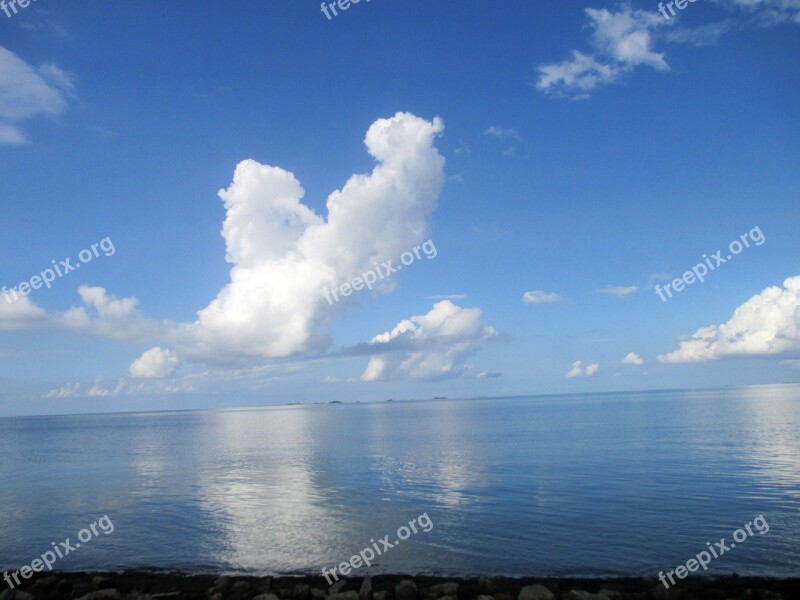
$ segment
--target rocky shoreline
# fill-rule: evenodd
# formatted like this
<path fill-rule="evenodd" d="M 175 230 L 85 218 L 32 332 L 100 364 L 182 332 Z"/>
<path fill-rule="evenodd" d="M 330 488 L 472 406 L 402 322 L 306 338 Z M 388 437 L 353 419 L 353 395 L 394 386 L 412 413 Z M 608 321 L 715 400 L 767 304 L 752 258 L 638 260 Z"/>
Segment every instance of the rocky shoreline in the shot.
<path fill-rule="evenodd" d="M 342 579 L 330 586 L 323 576 L 267 577 L 199 575 L 170 572 L 131 571 L 122 573 L 55 573 L 39 574 L 12 590 L 4 584 L 0 600 L 338 600 L 663 600 L 800 600 L 800 579 L 781 579 L 729 576 L 714 578 L 689 578 L 668 590 L 655 578 L 570 579 L 566 578 L 449 578 L 426 576 L 381 575 Z"/>

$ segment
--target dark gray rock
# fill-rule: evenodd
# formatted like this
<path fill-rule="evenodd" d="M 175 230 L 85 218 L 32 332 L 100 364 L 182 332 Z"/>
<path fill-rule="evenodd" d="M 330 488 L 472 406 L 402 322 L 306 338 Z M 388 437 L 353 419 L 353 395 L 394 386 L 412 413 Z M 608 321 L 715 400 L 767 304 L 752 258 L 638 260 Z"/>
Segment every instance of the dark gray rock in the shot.
<path fill-rule="evenodd" d="M 250 591 L 250 583 L 246 581 L 237 581 L 233 583 L 232 590 L 233 588 L 234 593 L 243 594 Z"/>
<path fill-rule="evenodd" d="M 459 584 L 455 582 L 449 582 L 445 583 L 437 584 L 430 588 L 430 590 L 437 598 L 443 596 L 453 595 L 457 595 L 458 593 Z"/>
<path fill-rule="evenodd" d="M 116 589 L 103 589 L 97 591 L 91 592 L 81 597 L 79 600 L 121 600 L 122 596 Z"/>
<path fill-rule="evenodd" d="M 522 588 L 518 596 L 518 600 L 554 600 L 555 598 L 553 593 L 545 587 L 539 584 L 533 584 Z"/>
<path fill-rule="evenodd" d="M 352 590 L 345 592 L 341 592 L 327 596 L 326 600 L 359 600 L 359 596 L 358 592 L 354 590 Z"/>
<path fill-rule="evenodd" d="M 293 589 L 292 596 L 292 600 L 310 600 L 310 585 L 302 583 L 297 583 Z"/>
<path fill-rule="evenodd" d="M 386 600 L 386 592 L 384 591 L 380 591 L 378 592 L 374 592 L 373 595 L 373 600 Z"/>
<path fill-rule="evenodd" d="M 598 593 L 595 594 L 580 590 L 571 590 L 567 595 L 567 600 L 611 600 L 606 594 Z"/>
<path fill-rule="evenodd" d="M 363 581 L 359 591 L 359 600 L 372 600 L 372 580 L 370 575 L 366 575 Z"/>
<path fill-rule="evenodd" d="M 33 588 L 38 589 L 45 591 L 49 591 L 54 588 L 58 582 L 57 576 L 49 576 L 38 579 L 33 585 Z"/>
<path fill-rule="evenodd" d="M 343 589 L 347 584 L 347 579 L 343 578 L 331 585 L 327 593 L 331 595 L 336 594 L 343 590 Z"/>
<path fill-rule="evenodd" d="M 395 588 L 395 600 L 416 600 L 417 596 L 417 588 L 414 580 L 404 579 L 397 584 Z"/>
<path fill-rule="evenodd" d="M 251 600 L 279 600 L 279 599 L 276 595 L 269 593 L 264 593 L 256 596 Z"/>
<path fill-rule="evenodd" d="M 310 595 L 312 600 L 324 600 L 325 596 L 326 595 L 324 590 L 317 588 L 312 588 L 310 591 Z"/>

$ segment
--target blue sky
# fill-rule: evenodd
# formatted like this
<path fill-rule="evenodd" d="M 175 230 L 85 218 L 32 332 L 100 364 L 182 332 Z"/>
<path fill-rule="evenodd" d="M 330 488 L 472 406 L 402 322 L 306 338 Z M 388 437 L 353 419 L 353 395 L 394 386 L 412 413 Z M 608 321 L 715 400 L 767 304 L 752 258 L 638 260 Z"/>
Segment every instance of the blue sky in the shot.
<path fill-rule="evenodd" d="M 0 17 L 0 197 L 3 201 L 0 282 L 7 291 L 64 259 L 107 240 L 85 264 L 24 296 L 0 296 L 0 415 L 165 409 L 344 400 L 512 395 L 796 382 L 800 379 L 800 181 L 799 176 L 800 0 L 707 0 L 689 4 L 666 21 L 655 3 L 490 3 L 362 1 L 328 20 L 315 2 L 69 3 L 39 0 Z M 380 283 L 330 305 L 321 294 L 428 241 L 436 248 Z M 663 302 L 653 287 L 671 282 L 745 234 L 750 247 Z"/>

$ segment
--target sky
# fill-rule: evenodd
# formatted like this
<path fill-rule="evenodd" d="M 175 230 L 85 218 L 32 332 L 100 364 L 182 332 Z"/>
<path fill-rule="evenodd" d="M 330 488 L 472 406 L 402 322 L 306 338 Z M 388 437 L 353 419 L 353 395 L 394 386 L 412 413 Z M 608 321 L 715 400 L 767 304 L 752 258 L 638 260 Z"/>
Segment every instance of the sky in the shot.
<path fill-rule="evenodd" d="M 800 0 L 704 0 L 664 4 L 653 2 L 436 2 L 381 0 L 325 5 L 289 1 L 86 3 L 35 0 L 25 6 L 4 2 L 0 11 L 0 286 L 0 416 L 205 408 L 319 402 L 551 394 L 800 382 L 800 111 Z"/>

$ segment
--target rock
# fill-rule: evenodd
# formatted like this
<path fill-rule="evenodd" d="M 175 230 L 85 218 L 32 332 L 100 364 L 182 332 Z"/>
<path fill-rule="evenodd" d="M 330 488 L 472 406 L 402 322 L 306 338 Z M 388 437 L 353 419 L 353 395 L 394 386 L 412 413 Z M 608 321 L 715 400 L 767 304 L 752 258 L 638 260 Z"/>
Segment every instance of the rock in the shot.
<path fill-rule="evenodd" d="M 312 600 L 324 600 L 325 596 L 325 594 L 324 590 L 317 588 L 312 588 L 310 591 L 310 595 Z"/>
<path fill-rule="evenodd" d="M 331 595 L 336 594 L 343 590 L 343 589 L 347 584 L 347 579 L 343 578 L 332 585 L 331 585 L 327 593 Z"/>
<path fill-rule="evenodd" d="M 445 583 L 437 584 L 430 588 L 430 590 L 437 598 L 442 596 L 451 595 L 457 595 L 458 593 L 459 584 L 455 582 L 449 582 Z"/>
<path fill-rule="evenodd" d="M 493 595 L 496 591 L 496 587 L 492 579 L 484 577 L 480 577 L 478 581 L 479 590 L 481 594 L 489 595 L 489 596 Z"/>
<path fill-rule="evenodd" d="M 372 580 L 370 575 L 366 575 L 363 581 L 359 591 L 359 600 L 372 600 Z"/>
<path fill-rule="evenodd" d="M 269 593 L 264 593 L 256 596 L 251 600 L 279 600 L 278 597 L 273 594 Z"/>
<path fill-rule="evenodd" d="M 0 600 L 33 600 L 33 596 L 26 592 L 20 590 L 16 590 L 9 588 L 1 592 L 0 593 Z"/>
<path fill-rule="evenodd" d="M 113 589 L 104 589 L 88 593 L 80 598 L 78 600 L 120 600 L 123 598 L 120 594 L 116 589 L 112 588 Z"/>
<path fill-rule="evenodd" d="M 341 592 L 327 596 L 326 600 L 359 600 L 359 596 L 358 592 L 354 590 L 352 590 L 345 592 Z"/>
<path fill-rule="evenodd" d="M 481 595 L 479 596 L 478 596 L 477 600 L 493 600 L 495 599 L 491 596 L 485 595 Z"/>
<path fill-rule="evenodd" d="M 58 581 L 56 576 L 49 576 L 38 579 L 33 585 L 33 588 L 48 591 L 54 588 Z"/>
<path fill-rule="evenodd" d="M 221 590 L 227 589 L 230 583 L 230 578 L 227 576 L 222 576 L 217 578 L 214 584 L 214 587 Z"/>
<path fill-rule="evenodd" d="M 522 588 L 518 596 L 518 600 L 554 600 L 555 598 L 553 593 L 545 587 L 539 584 L 533 584 Z"/>
<path fill-rule="evenodd" d="M 379 592 L 374 592 L 373 595 L 373 600 L 386 600 L 386 593 L 385 591 L 381 591 Z"/>
<path fill-rule="evenodd" d="M 209 600 L 223 600 L 223 595 L 221 592 L 217 592 L 211 595 Z"/>
<path fill-rule="evenodd" d="M 567 595 L 567 600 L 611 600 L 607 595 L 601 593 L 593 594 L 585 591 L 579 590 L 571 590 Z"/>
<path fill-rule="evenodd" d="M 416 600 L 417 594 L 417 590 L 415 582 L 408 579 L 403 579 L 395 586 L 395 600 Z"/>
<path fill-rule="evenodd" d="M 250 586 L 249 582 L 245 581 L 236 581 L 233 585 L 233 593 L 244 594 L 250 590 Z"/>
<path fill-rule="evenodd" d="M 100 576 L 94 576 L 92 580 L 92 584 L 95 589 L 111 589 L 117 587 L 114 581 L 106 577 Z"/>
<path fill-rule="evenodd" d="M 292 600 L 309 600 L 310 596 L 310 585 L 302 583 L 297 583 L 293 589 L 292 594 Z"/>

